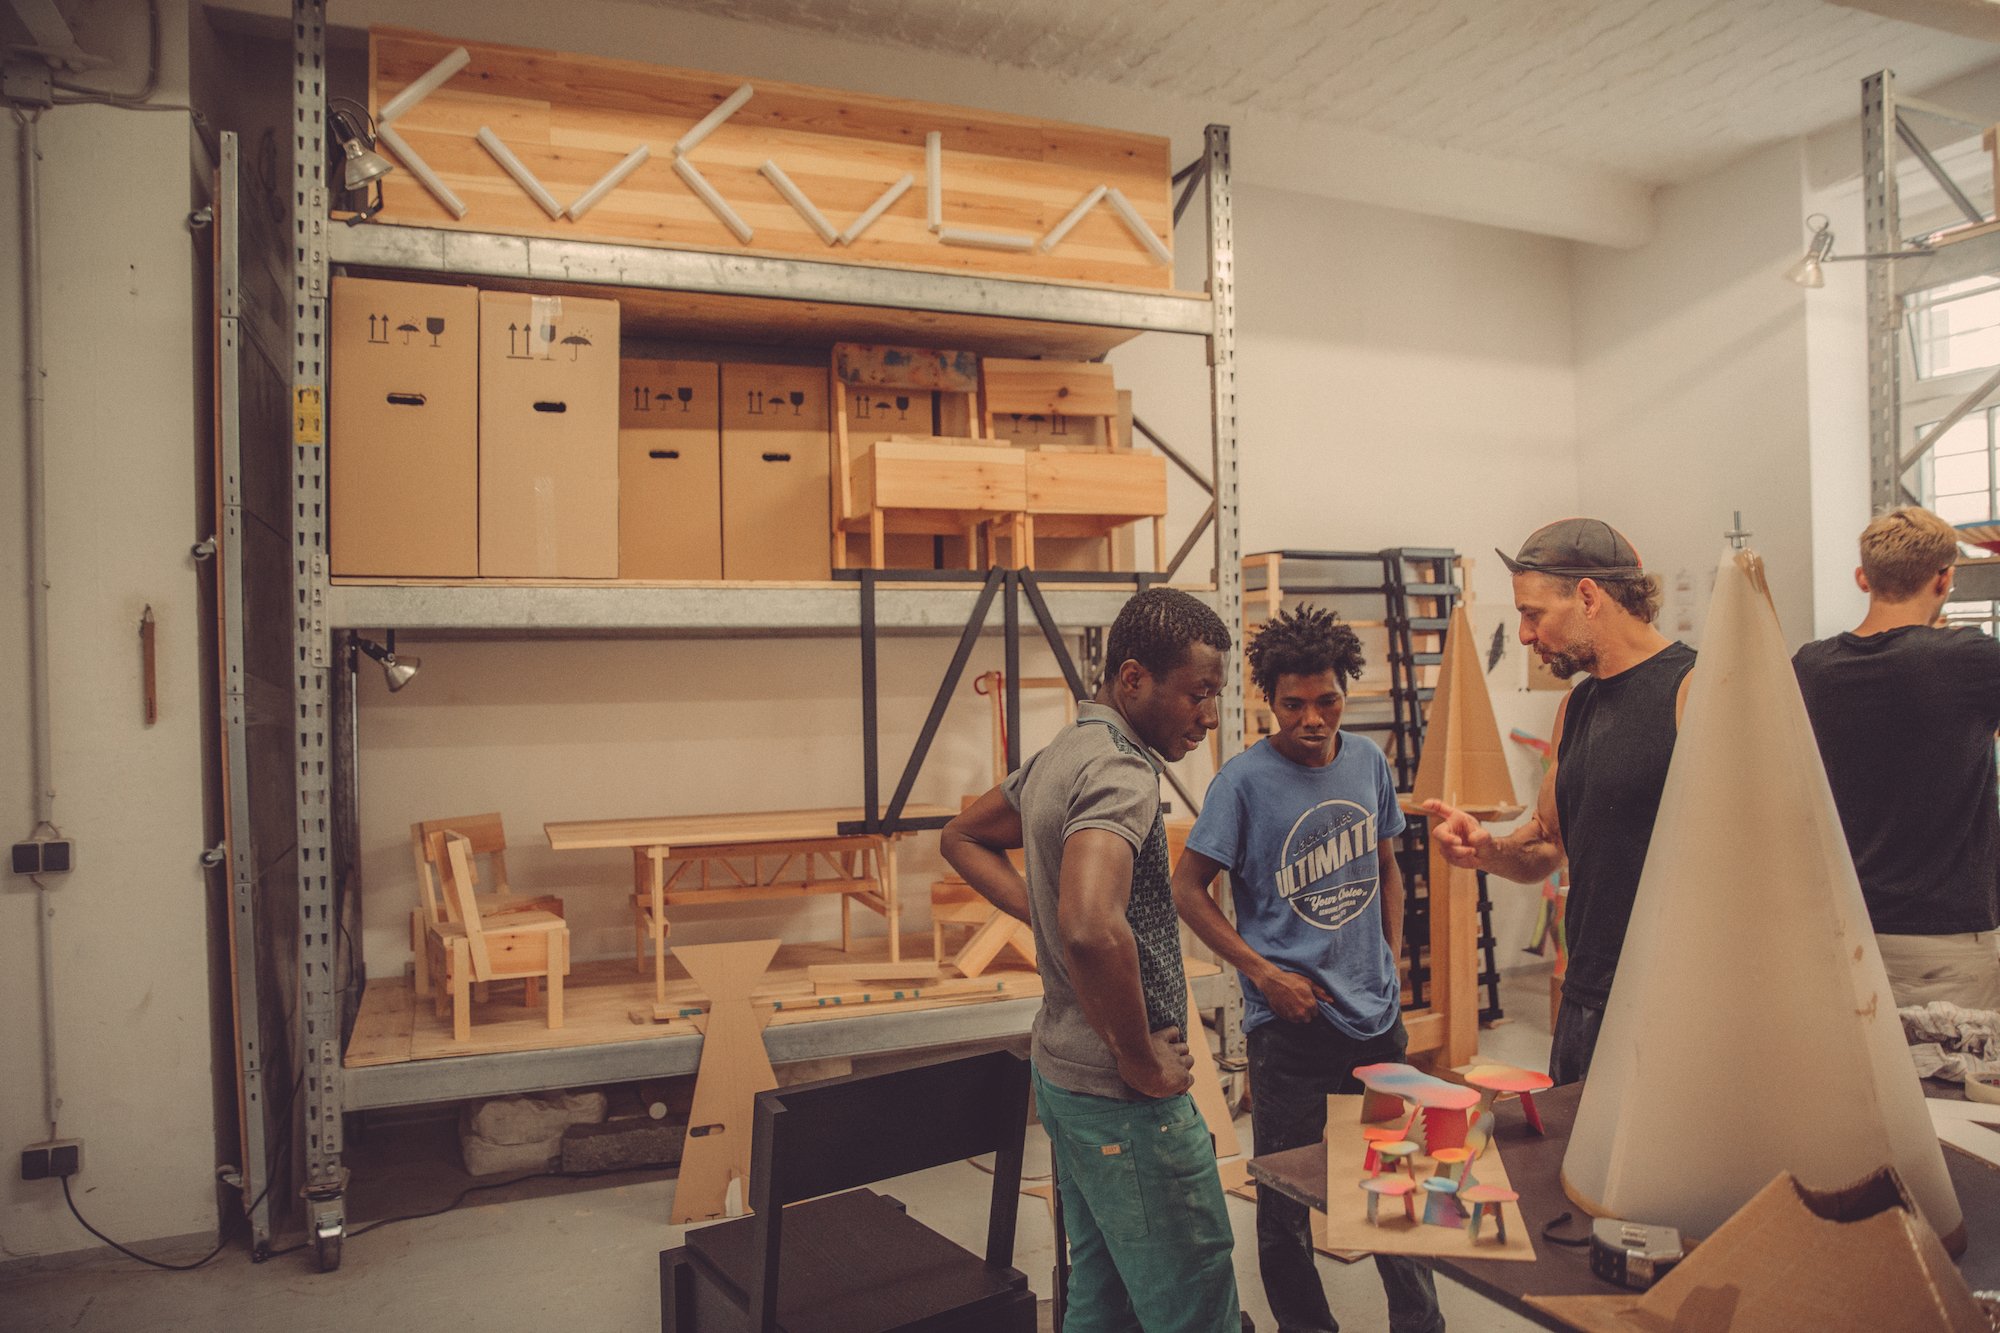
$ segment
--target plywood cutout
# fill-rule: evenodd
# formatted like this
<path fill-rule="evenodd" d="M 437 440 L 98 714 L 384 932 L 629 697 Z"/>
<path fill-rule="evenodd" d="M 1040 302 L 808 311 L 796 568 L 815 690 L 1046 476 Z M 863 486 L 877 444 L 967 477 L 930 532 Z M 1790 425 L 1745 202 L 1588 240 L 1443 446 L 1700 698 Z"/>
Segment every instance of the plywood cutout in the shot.
<path fill-rule="evenodd" d="M 1439 800 L 1467 810 L 1516 806 L 1516 797 L 1502 737 L 1482 670 L 1480 652 L 1466 611 L 1462 603 L 1454 608 L 1448 625 L 1439 679 L 1428 716 L 1425 741 L 1412 793 L 1413 801 Z"/>
<path fill-rule="evenodd" d="M 1672 1225 L 1693 1236 L 1709 1236 L 1782 1170 L 1814 1189 L 1838 1189 L 1887 1165 L 1895 1166 L 1925 1218 L 1951 1249 L 1964 1246 L 1962 1218 L 1921 1093 L 1759 556 L 1723 551 L 1707 627 L 1615 982 L 1563 1165 L 1564 1185 L 1574 1200 L 1592 1212 Z"/>
<path fill-rule="evenodd" d="M 780 941 L 771 939 L 720 944 L 680 946 L 674 954 L 710 1000 L 708 1015 L 694 1020 L 705 1035 L 679 1175 L 669 1220 L 674 1225 L 724 1217 L 732 1183 L 749 1181 L 754 1097 L 778 1085 L 763 1042 L 762 1029 L 772 1013 L 766 1006 L 761 1014 L 752 1005 L 751 992 L 776 953 Z"/>
<path fill-rule="evenodd" d="M 1191 982 L 1187 994 L 1187 1011 L 1192 1032 L 1185 1034 L 1193 1061 L 1191 1094 L 1212 1136 L 1218 1158 L 1237 1158 L 1242 1151 L 1213 1054 L 1209 1049 L 1205 1030 L 1198 1016 L 1199 1008 Z M 1247 1177 L 1247 1167 L 1239 1167 L 1226 1174 L 1225 1189 L 1230 1180 Z"/>

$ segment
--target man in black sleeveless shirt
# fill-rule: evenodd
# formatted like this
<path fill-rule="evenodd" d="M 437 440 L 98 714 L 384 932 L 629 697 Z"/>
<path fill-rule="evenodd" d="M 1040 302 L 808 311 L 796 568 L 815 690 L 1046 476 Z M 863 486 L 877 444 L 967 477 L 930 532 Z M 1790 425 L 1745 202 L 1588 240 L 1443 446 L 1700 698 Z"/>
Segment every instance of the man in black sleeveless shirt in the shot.
<path fill-rule="evenodd" d="M 1434 800 L 1425 804 L 1440 848 L 1449 863 L 1528 883 L 1541 882 L 1567 860 L 1571 879 L 1564 924 L 1569 954 L 1549 1070 L 1558 1085 L 1580 1080 L 1586 1075 L 1626 934 L 1670 762 L 1695 653 L 1654 629 L 1661 593 L 1628 540 L 1601 520 L 1571 518 L 1541 528 L 1511 557 L 1500 555 L 1512 573 L 1521 639 L 1561 678 L 1588 675 L 1558 707 L 1554 728 L 1554 757 L 1530 819 L 1498 839 L 1466 813 Z"/>
<path fill-rule="evenodd" d="M 1943 1000 L 1980 1011 L 2000 1009 L 2000 966 L 1994 929 L 2000 922 L 2000 798 L 1996 798 L 1995 730 L 2000 727 L 2000 642 L 1970 627 L 1940 628 L 1935 624 L 1949 594 L 1958 553 L 1958 534 L 1933 512 L 1909 506 L 1877 517 L 1862 533 L 1856 582 L 1870 597 L 1868 613 L 1855 630 L 1803 646 L 1793 662 L 1897 1005 L 1908 1006 Z"/>

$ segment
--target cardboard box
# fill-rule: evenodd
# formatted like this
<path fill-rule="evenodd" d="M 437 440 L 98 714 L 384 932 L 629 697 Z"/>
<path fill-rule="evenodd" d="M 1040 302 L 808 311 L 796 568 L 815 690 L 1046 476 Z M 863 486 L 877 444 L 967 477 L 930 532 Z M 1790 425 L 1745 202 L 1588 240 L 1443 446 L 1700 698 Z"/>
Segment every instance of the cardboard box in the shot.
<path fill-rule="evenodd" d="M 722 575 L 722 503 L 718 364 L 710 362 L 628 359 L 621 362 L 619 421 L 619 577 L 626 579 L 720 579 Z"/>
<path fill-rule="evenodd" d="M 722 408 L 723 577 L 734 580 L 821 581 L 831 578 L 829 373 L 827 368 L 726 363 L 721 368 Z"/>
<path fill-rule="evenodd" d="M 482 577 L 611 578 L 618 574 L 618 446 L 619 308 L 615 301 L 483 291 L 480 295 L 479 470 L 479 572 Z"/>
<path fill-rule="evenodd" d="M 478 573 L 478 301 L 472 287 L 335 277 L 332 286 L 328 400 L 329 540 L 333 574 L 408 577 L 470 577 Z"/>

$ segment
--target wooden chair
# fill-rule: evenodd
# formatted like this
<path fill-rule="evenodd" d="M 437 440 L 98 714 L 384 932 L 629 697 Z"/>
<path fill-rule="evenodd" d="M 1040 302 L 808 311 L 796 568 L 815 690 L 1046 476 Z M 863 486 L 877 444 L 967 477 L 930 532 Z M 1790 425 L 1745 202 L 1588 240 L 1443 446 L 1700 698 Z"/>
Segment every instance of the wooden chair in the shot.
<path fill-rule="evenodd" d="M 821 1328 L 1032 1331 L 1036 1326 L 1036 1298 L 1012 1263 L 1029 1088 L 1029 1062 L 1011 1051 L 997 1051 L 870 1076 L 859 1076 L 761 1093 L 756 1099 L 749 1200 L 754 1215 L 690 1231 L 682 1245 L 660 1253 L 662 1333 L 713 1333 L 717 1330 L 805 1333 Z M 995 1154 L 986 1248 L 983 1260 L 912 1218 L 896 1200 L 859 1186 L 990 1152 Z"/>
<path fill-rule="evenodd" d="M 520 910 L 489 918 L 482 915 L 482 904 L 473 890 L 472 843 L 466 836 L 450 831 L 442 833 L 443 854 L 439 867 L 444 896 L 455 910 L 458 919 L 430 926 L 427 937 L 431 968 L 439 984 L 435 988 L 436 1012 L 443 1017 L 449 1003 L 455 1041 L 469 1040 L 473 984 L 520 979 L 525 983 L 525 1004 L 532 1008 L 538 1001 L 538 983 L 547 980 L 547 1023 L 551 1029 L 563 1026 L 563 980 L 569 968 L 569 935 L 563 918 L 547 912 Z"/>
<path fill-rule="evenodd" d="M 1165 569 L 1164 518 L 1167 506 L 1165 459 L 1155 454 L 1135 453 L 1120 427 L 1121 409 L 1111 367 L 1105 363 L 987 358 L 981 364 L 982 412 L 987 436 L 994 436 L 1003 417 L 1010 418 L 1012 443 L 1024 449 L 1026 503 L 1010 531 L 1014 564 L 1032 570 L 1036 537 L 1102 538 L 1106 543 L 1108 568 L 1116 567 L 1115 532 L 1145 517 L 1152 520 L 1155 570 Z M 1090 431 L 1071 431 L 1071 422 L 1086 424 Z"/>
<path fill-rule="evenodd" d="M 445 923 L 457 920 L 453 906 L 437 887 L 443 858 L 442 834 L 455 830 L 469 839 L 473 858 L 485 858 L 485 891 L 478 894 L 482 912 L 488 918 L 521 911 L 539 911 L 563 917 L 564 901 L 557 895 L 516 895 L 510 887 L 505 859 L 506 839 L 501 815 L 497 812 L 417 822 L 411 826 L 412 852 L 421 900 L 411 914 L 411 935 L 415 990 L 419 996 L 432 994 L 426 922 Z M 635 894 L 634 915 L 640 969 L 644 970 L 646 936 L 642 927 L 646 905 Z"/>
<path fill-rule="evenodd" d="M 848 567 L 848 534 L 865 534 L 869 540 L 868 568 L 886 567 L 886 540 L 893 535 L 965 537 L 968 568 L 980 569 L 981 529 L 988 522 L 1013 521 L 1026 504 L 1026 472 L 1020 452 L 981 433 L 977 404 L 980 385 L 979 357 L 971 353 L 861 344 L 835 344 L 830 358 L 833 393 L 832 564 L 835 569 Z M 857 442 L 849 411 L 850 401 L 883 403 L 918 403 L 918 420 L 899 410 L 900 431 L 868 432 Z M 932 402 L 948 405 L 951 420 L 963 423 L 964 433 L 931 434 Z"/>

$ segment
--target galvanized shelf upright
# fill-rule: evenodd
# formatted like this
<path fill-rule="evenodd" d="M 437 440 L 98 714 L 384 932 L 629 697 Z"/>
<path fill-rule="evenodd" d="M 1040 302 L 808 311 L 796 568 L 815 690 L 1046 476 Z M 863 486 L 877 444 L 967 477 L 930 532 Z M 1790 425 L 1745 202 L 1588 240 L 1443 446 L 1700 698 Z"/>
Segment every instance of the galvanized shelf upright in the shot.
<path fill-rule="evenodd" d="M 354 619 L 508 633 L 616 628 L 685 633 L 675 611 L 708 603 L 632 588 L 629 607 L 617 588 L 496 598 L 482 590 L 333 588 L 328 561 L 325 403 L 326 309 L 331 265 L 892 307 L 1198 336 L 1207 342 L 1211 409 L 1212 513 L 1217 608 L 1226 624 L 1240 624 L 1233 247 L 1229 130 L 1207 127 L 1202 158 L 1176 181 L 1186 181 L 1175 217 L 1205 188 L 1208 298 L 782 259 L 417 228 L 335 225 L 325 182 L 325 0 L 294 0 L 290 216 L 291 590 L 293 809 L 297 864 L 297 1049 L 307 1225 L 323 1270 L 338 1267 L 345 1230 L 342 1112 L 450 1096 L 616 1079 L 687 1066 L 695 1046 L 685 1038 L 518 1056 L 471 1056 L 425 1063 L 436 1069 L 354 1072 L 359 1096 L 347 1096 L 337 970 L 336 848 L 354 738 L 336 720 L 334 632 Z M 846 620 L 845 589 L 826 589 L 824 598 L 771 601 L 773 624 L 751 625 L 737 612 L 712 610 L 714 624 L 695 633 L 841 632 Z M 787 1042 L 817 1051 L 822 1043 L 863 1043 L 965 1027 L 967 1009 L 903 1016 L 877 1033 L 849 1020 Z M 1240 665 L 1232 655 L 1220 739 L 1224 760 L 1241 749 Z M 1241 1056 L 1240 992 L 1227 983 L 1222 1006 L 1225 1056 Z M 915 606 L 905 611 L 912 629 L 933 629 L 947 612 Z M 995 1006 L 991 1021 L 1025 1022 L 1018 1005 Z M 493 624 L 453 603 L 495 608 Z M 238 1035 L 247 1044 L 258 1036 L 253 1023 Z M 1093 610 L 1077 593 L 1078 615 Z"/>
<path fill-rule="evenodd" d="M 2000 226 L 1987 221 L 1925 146 L 1909 119 L 1910 113 L 1979 130 L 1988 122 L 1916 98 L 1898 97 L 1894 72 L 1884 70 L 1862 80 L 1862 147 L 1869 393 L 1870 508 L 1877 513 L 1913 500 L 1903 485 L 1903 477 L 1949 425 L 1983 404 L 2000 386 L 2000 374 L 1979 385 L 1922 440 L 1906 444 L 1902 417 L 1903 365 L 1901 340 L 1909 297 L 1970 278 L 2000 273 Z M 1911 241 L 1904 239 L 1897 173 L 1899 141 L 1973 225 L 1961 235 L 1940 234 Z"/>

